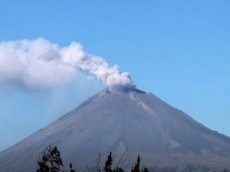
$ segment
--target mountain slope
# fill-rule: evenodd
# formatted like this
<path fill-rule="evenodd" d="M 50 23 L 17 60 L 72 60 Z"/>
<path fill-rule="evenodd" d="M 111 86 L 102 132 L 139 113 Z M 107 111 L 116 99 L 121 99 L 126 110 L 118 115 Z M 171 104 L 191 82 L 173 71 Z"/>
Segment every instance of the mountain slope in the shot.
<path fill-rule="evenodd" d="M 17 144 L 0 153 L 0 171 L 32 171 L 36 169 L 36 162 L 41 151 L 50 144 L 57 145 L 61 152 L 65 163 L 71 162 L 80 169 L 95 166 L 97 162 L 98 153 L 102 154 L 102 160 L 112 150 L 116 162 L 124 152 L 123 160 L 120 165 L 126 168 L 130 168 L 131 164 L 135 162 L 137 155 L 140 155 L 143 163 L 147 166 L 157 165 L 160 166 L 175 166 L 190 163 L 200 164 L 217 168 L 226 167 L 230 167 L 230 138 L 208 129 L 191 118 L 184 113 L 170 106 L 152 94 L 141 91 L 134 88 L 127 88 L 123 87 L 118 90 L 111 90 L 107 89 L 86 101 L 74 110 Z"/>

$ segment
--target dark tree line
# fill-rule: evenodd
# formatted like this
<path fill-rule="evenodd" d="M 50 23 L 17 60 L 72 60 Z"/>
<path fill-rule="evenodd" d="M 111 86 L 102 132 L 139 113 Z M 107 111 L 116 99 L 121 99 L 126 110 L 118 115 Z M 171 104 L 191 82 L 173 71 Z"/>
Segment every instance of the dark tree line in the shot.
<path fill-rule="evenodd" d="M 60 172 L 61 168 L 63 167 L 63 163 L 60 152 L 56 146 L 49 146 L 40 154 L 39 159 L 37 162 L 38 168 L 37 167 L 37 172 Z M 119 163 L 113 167 L 113 161 L 112 152 L 110 152 L 104 165 L 103 172 L 124 172 L 124 169 L 118 166 L 119 164 Z M 131 172 L 148 172 L 148 168 L 144 167 L 141 168 L 140 165 L 140 156 L 138 156 L 137 161 L 133 167 L 132 166 Z M 71 162 L 69 166 L 69 172 L 75 172 L 75 168 L 74 170 Z M 103 171 L 100 168 L 99 167 L 99 172 Z"/>
<path fill-rule="evenodd" d="M 63 163 L 60 152 L 56 146 L 49 146 L 40 154 L 39 159 L 37 162 L 38 168 L 37 167 L 37 172 L 60 172 L 63 166 Z M 146 167 L 141 167 L 141 159 L 139 155 L 134 165 L 131 169 L 131 172 L 147 172 L 151 171 L 158 172 L 175 172 L 179 169 L 171 167 L 151 167 L 150 170 Z M 123 156 L 123 155 L 115 166 L 113 166 L 113 161 L 112 152 L 110 152 L 104 164 L 104 167 L 102 168 L 98 165 L 98 172 L 124 172 L 123 168 L 119 167 L 119 163 Z M 216 172 L 229 172 L 229 170 L 228 169 L 220 170 L 211 169 L 206 167 L 200 166 L 195 166 L 191 164 L 189 164 L 182 169 L 179 170 L 179 171 L 190 172 L 201 172 L 199 171 L 206 172 L 211 172 L 209 171 Z M 72 163 L 69 164 L 69 169 L 66 171 L 62 171 L 65 172 L 76 172 L 74 168 L 73 167 Z M 99 160 L 98 164 L 100 163 L 100 153 L 99 156 Z"/>

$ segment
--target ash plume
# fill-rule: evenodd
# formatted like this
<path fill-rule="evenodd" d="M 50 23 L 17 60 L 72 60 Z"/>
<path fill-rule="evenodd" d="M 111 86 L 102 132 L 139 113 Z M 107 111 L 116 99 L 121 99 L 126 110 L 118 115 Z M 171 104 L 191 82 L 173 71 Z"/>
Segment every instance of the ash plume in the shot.
<path fill-rule="evenodd" d="M 18 84 L 27 88 L 32 89 L 42 89 L 51 88 L 61 84 L 65 84 L 72 80 L 78 72 L 84 72 L 94 76 L 104 84 L 108 87 L 119 86 L 117 85 L 129 86 L 133 86 L 132 80 L 129 74 L 125 72 L 121 73 L 117 65 L 109 66 L 106 60 L 100 57 L 92 55 L 84 51 L 82 45 L 78 43 L 74 42 L 68 46 L 62 47 L 47 40 L 43 38 L 39 38 L 32 40 L 21 40 L 2 42 L 0 44 L 0 84 L 8 84 L 13 85 Z"/>

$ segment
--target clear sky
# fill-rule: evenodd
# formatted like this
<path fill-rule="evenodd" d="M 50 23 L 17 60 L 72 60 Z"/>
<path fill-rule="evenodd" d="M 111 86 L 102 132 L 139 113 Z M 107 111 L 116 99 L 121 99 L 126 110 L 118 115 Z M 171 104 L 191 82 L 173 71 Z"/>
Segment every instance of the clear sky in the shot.
<path fill-rule="evenodd" d="M 212 129 L 230 136 L 230 32 L 230 0 L 219 1 L 215 0 L 192 0 L 188 1 L 178 0 L 124 0 L 49 0 L 45 1 L 33 0 L 0 0 L 0 41 L 6 41 L 26 39 L 33 39 L 42 37 L 61 46 L 67 46 L 73 41 L 81 43 L 87 52 L 103 57 L 110 65 L 117 64 L 121 70 L 129 72 L 138 88 L 153 93 L 170 104 L 182 110 L 198 121 Z M 47 90 L 27 90 L 18 86 L 0 85 L 0 151 L 24 138 L 75 107 L 80 103 L 104 88 L 102 84 L 86 74 L 79 74 L 70 84 Z M 13 69 L 14 66 L 7 66 Z"/>

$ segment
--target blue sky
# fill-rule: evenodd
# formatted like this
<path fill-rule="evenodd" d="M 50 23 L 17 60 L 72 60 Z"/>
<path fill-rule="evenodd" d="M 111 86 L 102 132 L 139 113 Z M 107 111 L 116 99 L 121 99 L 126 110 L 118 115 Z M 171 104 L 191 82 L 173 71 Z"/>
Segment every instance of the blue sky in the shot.
<path fill-rule="evenodd" d="M 26 0 L 19 1 L 7 0 L 1 0 L 0 5 L 0 41 L 6 41 L 37 38 L 42 37 L 61 46 L 67 46 L 73 41 L 81 43 L 87 52 L 100 56 L 107 60 L 110 65 L 117 64 L 121 70 L 129 72 L 138 88 L 147 91 L 152 92 L 168 103 L 182 110 L 200 122 L 212 129 L 230 136 L 230 82 L 229 78 L 230 72 L 230 4 L 229 0 L 215 1 L 205 0 L 201 1 L 195 0 L 191 1 L 149 0 L 144 1 L 138 0 L 86 0 L 82 1 L 74 0 L 57 1 L 51 0 L 46 1 Z M 13 144 L 57 118 L 61 115 L 71 110 L 86 99 L 104 88 L 102 84 L 86 74 L 79 74 L 70 84 L 47 90 L 30 91 L 16 86 L 0 85 L 0 150 Z"/>

